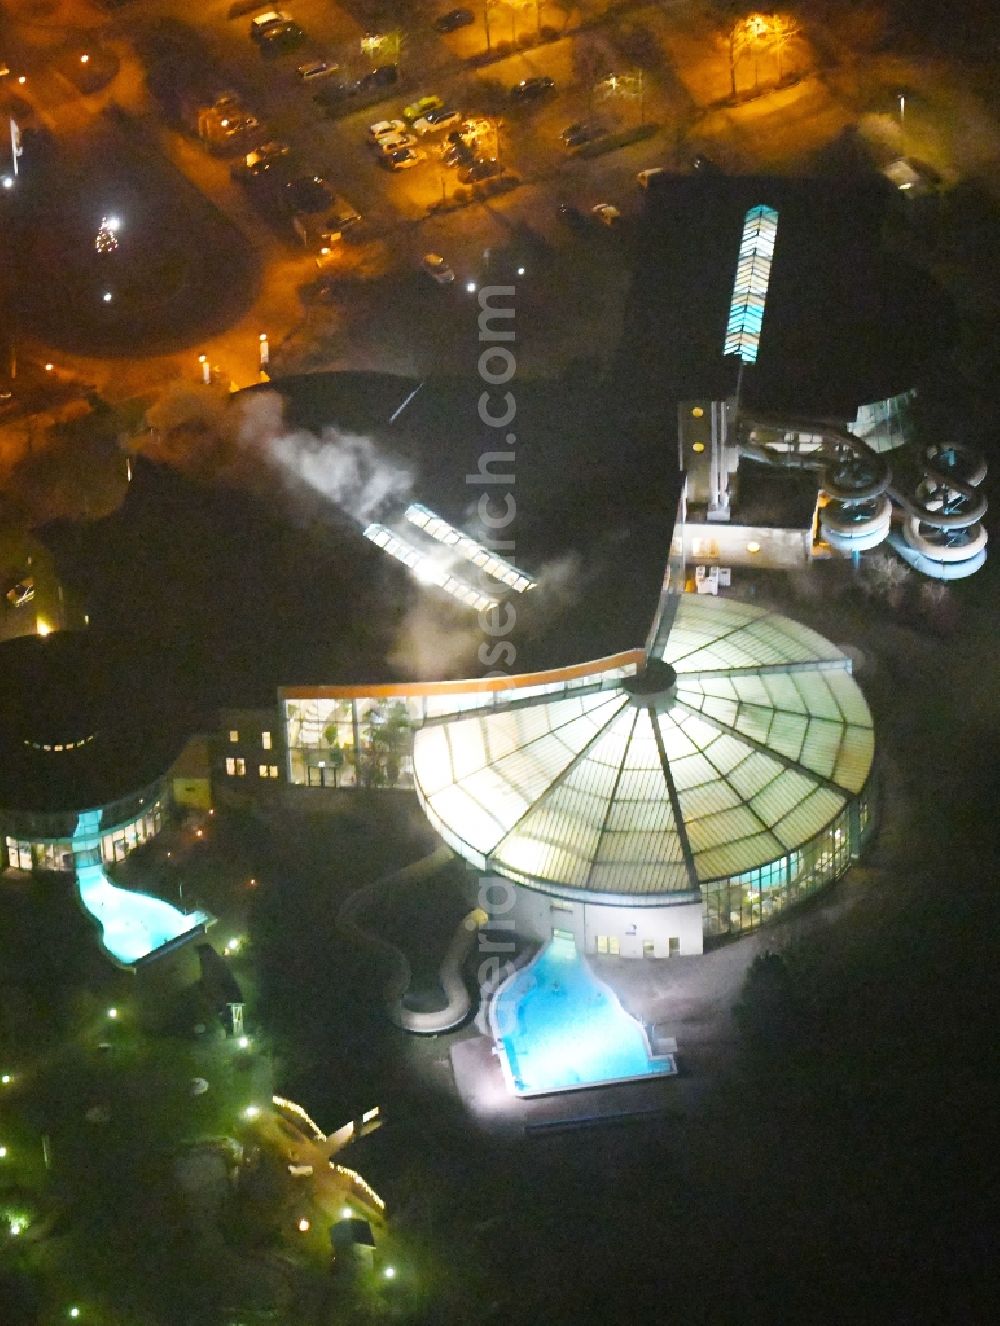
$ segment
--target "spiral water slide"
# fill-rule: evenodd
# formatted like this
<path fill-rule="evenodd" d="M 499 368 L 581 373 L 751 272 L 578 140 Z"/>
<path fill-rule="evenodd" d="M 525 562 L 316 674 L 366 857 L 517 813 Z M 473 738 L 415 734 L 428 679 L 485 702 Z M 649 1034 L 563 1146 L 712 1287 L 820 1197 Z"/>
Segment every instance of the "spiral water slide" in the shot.
<path fill-rule="evenodd" d="M 981 520 L 988 506 L 980 487 L 986 474 L 986 464 L 973 449 L 957 443 L 935 444 L 927 448 L 921 460 L 923 476 L 912 495 L 893 483 L 888 461 L 836 422 L 820 419 L 741 415 L 740 454 L 762 463 L 786 468 L 815 470 L 828 501 L 821 511 L 821 529 L 830 546 L 845 554 L 864 552 L 887 539 L 901 557 L 921 573 L 940 579 L 962 578 L 978 570 L 985 562 L 987 534 Z M 795 435 L 795 442 L 760 442 L 755 433 Z M 904 512 L 901 535 L 891 529 L 893 502 Z"/>
<path fill-rule="evenodd" d="M 344 934 L 375 952 L 389 970 L 383 988 L 383 1003 L 387 1015 L 396 1026 L 411 1033 L 429 1035 L 451 1030 L 460 1024 L 471 1011 L 471 998 L 462 974 L 462 967 L 480 927 L 488 921 L 488 915 L 477 907 L 459 921 L 437 976 L 446 1000 L 442 1009 L 424 1012 L 407 1010 L 404 1001 L 411 982 L 411 967 L 405 955 L 395 944 L 361 925 L 358 917 L 369 906 L 380 891 L 432 875 L 454 858 L 448 847 L 440 847 L 428 856 L 357 890 L 346 899 L 337 916 L 337 928 Z"/>

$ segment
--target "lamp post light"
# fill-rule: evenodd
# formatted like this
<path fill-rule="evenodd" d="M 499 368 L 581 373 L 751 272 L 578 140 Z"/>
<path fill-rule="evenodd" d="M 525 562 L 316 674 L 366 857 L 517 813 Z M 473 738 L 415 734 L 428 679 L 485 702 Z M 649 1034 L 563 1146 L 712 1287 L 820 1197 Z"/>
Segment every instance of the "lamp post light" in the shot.
<path fill-rule="evenodd" d="M 269 365 L 269 341 L 266 333 L 259 334 L 259 371 L 262 376 L 267 376 Z"/>
<path fill-rule="evenodd" d="M 900 134 L 901 148 L 905 155 L 905 139 L 906 129 L 905 120 L 906 98 L 905 93 L 899 91 L 896 96 L 899 112 Z"/>
<path fill-rule="evenodd" d="M 639 128 L 644 125 L 644 75 L 640 70 L 623 74 L 610 74 L 600 81 L 599 86 L 602 90 L 606 98 L 617 96 L 627 99 L 632 97 L 638 101 L 639 121 Z"/>
<path fill-rule="evenodd" d="M 201 366 L 202 382 L 205 385 L 210 385 L 211 381 L 211 369 L 209 364 L 208 355 L 202 354 L 198 356 L 198 361 Z"/>

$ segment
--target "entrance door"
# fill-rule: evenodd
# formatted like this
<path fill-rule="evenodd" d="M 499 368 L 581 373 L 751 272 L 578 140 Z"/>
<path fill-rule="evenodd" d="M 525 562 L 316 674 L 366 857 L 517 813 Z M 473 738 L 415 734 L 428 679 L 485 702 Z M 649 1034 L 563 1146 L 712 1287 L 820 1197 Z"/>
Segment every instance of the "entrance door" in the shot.
<path fill-rule="evenodd" d="M 648 940 L 643 941 L 643 958 L 651 958 L 655 956 L 655 942 Z"/>
<path fill-rule="evenodd" d="M 680 947 L 680 942 L 679 937 L 670 937 L 668 940 L 668 956 L 674 956 L 679 955 Z"/>

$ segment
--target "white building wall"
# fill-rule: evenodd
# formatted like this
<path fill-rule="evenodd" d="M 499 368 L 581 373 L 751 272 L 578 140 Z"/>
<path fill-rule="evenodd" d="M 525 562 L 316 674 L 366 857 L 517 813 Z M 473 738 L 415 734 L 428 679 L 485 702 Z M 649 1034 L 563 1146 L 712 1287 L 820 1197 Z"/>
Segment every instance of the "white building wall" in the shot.
<path fill-rule="evenodd" d="M 512 920 L 517 935 L 541 943 L 548 942 L 555 928 L 572 933 L 580 952 L 594 953 L 598 951 L 598 937 L 618 940 L 620 956 L 641 958 L 644 954 L 644 943 L 653 942 L 653 957 L 668 957 L 670 938 L 679 941 L 679 955 L 701 954 L 703 950 L 703 926 L 701 900 L 643 908 L 625 903 L 603 904 L 582 901 L 570 902 L 515 884 L 499 876 L 493 875 L 480 880 L 476 899 L 497 924 L 505 925 Z"/>
<path fill-rule="evenodd" d="M 617 937 L 621 955 L 627 957 L 644 957 L 644 943 L 652 942 L 654 946 L 652 956 L 663 959 L 669 955 L 669 940 L 673 938 L 679 941 L 679 955 L 699 954 L 703 952 L 703 934 L 702 905 L 699 901 L 671 904 L 654 907 L 642 907 L 584 903 L 586 942 L 584 952 L 596 952 L 598 936 Z"/>
<path fill-rule="evenodd" d="M 737 566 L 755 566 L 769 569 L 802 567 L 810 563 L 812 552 L 812 531 L 728 524 L 686 521 L 683 532 L 685 557 L 690 565 L 699 564 Z"/>

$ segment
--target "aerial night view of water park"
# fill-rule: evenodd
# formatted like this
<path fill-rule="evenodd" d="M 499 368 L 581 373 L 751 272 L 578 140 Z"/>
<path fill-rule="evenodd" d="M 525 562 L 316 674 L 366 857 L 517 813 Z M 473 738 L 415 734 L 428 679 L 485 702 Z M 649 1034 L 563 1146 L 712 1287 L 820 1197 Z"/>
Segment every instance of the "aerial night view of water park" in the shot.
<path fill-rule="evenodd" d="M 812 0 L 760 12 L 729 0 L 489 0 L 467 9 L 424 0 L 182 4 L 177 0 L 1 0 L 0 32 L 0 1326 L 601 1326 L 989 1322 L 996 1251 L 995 1034 L 1000 594 L 991 543 L 1000 460 L 1000 38 L 987 0 Z"/>

